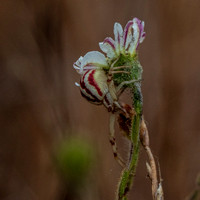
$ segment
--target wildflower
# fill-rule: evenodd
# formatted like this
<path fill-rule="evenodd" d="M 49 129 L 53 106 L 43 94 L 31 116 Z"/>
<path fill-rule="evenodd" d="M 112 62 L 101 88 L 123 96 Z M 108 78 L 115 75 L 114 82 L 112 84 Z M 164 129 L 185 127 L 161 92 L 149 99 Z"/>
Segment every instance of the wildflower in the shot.
<path fill-rule="evenodd" d="M 105 55 L 97 51 L 88 52 L 85 56 L 81 57 L 75 62 L 73 66 L 80 75 L 80 84 L 76 83 L 80 90 L 82 96 L 91 103 L 98 105 L 104 105 L 108 112 L 110 112 L 110 121 L 109 125 L 110 131 L 110 136 L 109 140 L 112 147 L 114 157 L 124 169 L 121 176 L 118 191 L 118 199 L 127 199 L 127 194 L 131 187 L 135 173 L 139 156 L 139 142 L 141 142 L 147 152 L 149 157 L 151 166 L 147 163 L 147 169 L 152 182 L 152 191 L 153 197 L 159 197 L 159 199 L 163 199 L 162 185 L 157 180 L 156 167 L 152 168 L 155 164 L 154 159 L 151 155 L 151 151 L 149 146 L 149 138 L 147 129 L 143 117 L 143 99 L 141 90 L 142 68 L 138 59 L 137 52 L 138 45 L 143 42 L 145 37 L 144 26 L 144 22 L 136 18 L 127 22 L 124 31 L 122 27 L 119 23 L 115 23 L 114 28 L 114 40 L 110 37 L 105 38 L 103 42 L 99 43 L 100 48 L 105 54 Z M 128 163 L 125 162 L 118 152 L 115 136 L 115 120 L 116 114 L 118 117 L 119 128 L 124 132 L 124 136 L 127 137 L 131 144 L 130 157 Z M 132 106 L 129 105 L 120 101 L 120 96 L 126 88 L 129 88 L 132 94 Z"/>
<path fill-rule="evenodd" d="M 135 55 L 138 45 L 143 42 L 144 39 L 146 34 L 144 31 L 144 22 L 138 19 L 139 18 L 135 18 L 132 20 L 128 21 L 123 31 L 121 24 L 117 23 L 115 23 L 114 28 L 114 32 L 115 40 L 114 40 L 110 37 L 106 37 L 104 41 L 99 43 L 99 45 L 102 51 L 107 55 L 108 59 L 112 60 L 119 57 L 121 53 L 122 54 L 126 55 L 128 54 L 132 57 Z"/>

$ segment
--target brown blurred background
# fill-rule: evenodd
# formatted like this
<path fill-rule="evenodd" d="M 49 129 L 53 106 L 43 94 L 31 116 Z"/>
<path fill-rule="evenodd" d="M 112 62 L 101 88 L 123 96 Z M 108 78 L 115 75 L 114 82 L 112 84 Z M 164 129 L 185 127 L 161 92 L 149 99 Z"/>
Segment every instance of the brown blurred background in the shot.
<path fill-rule="evenodd" d="M 144 70 L 143 92 L 144 98 L 144 114 L 147 121 L 150 134 L 151 145 L 154 155 L 159 158 L 162 174 L 165 195 L 165 199 L 170 199 L 182 200 L 194 187 L 194 182 L 197 174 L 200 170 L 200 105 L 200 58 L 199 54 L 200 46 L 200 19 L 199 15 L 200 1 L 194 0 L 154 0 L 150 1 L 144 0 L 101 0 L 42 0 L 28 1 L 18 0 L 1 0 L 0 5 L 0 148 L 0 200 L 62 200 L 66 199 L 113 200 L 121 169 L 114 160 L 108 138 L 108 122 L 109 116 L 103 106 L 98 107 L 90 104 L 80 96 L 79 90 L 73 83 L 79 80 L 79 76 L 71 66 L 80 56 L 91 50 L 99 50 L 98 43 L 108 36 L 113 36 L 113 26 L 115 21 L 119 22 L 124 26 L 126 22 L 134 17 L 144 20 L 147 37 L 139 49 L 140 60 Z M 63 182 L 54 162 L 54 152 L 60 141 L 69 137 L 79 137 L 90 143 L 95 155 L 87 180 L 79 192 L 79 197 L 74 197 L 69 192 L 69 186 Z M 145 162 L 147 158 L 142 149 L 139 164 L 130 199 L 146 200 L 151 198 L 151 190 L 150 183 L 146 176 Z M 128 143 L 117 133 L 117 139 L 121 153 L 125 155 L 128 150 Z"/>

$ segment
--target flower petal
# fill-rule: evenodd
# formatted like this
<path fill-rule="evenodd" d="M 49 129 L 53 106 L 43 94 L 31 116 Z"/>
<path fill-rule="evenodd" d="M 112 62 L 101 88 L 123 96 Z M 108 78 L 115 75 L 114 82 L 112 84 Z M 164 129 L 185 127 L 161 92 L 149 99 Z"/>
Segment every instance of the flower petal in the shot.
<path fill-rule="evenodd" d="M 99 46 L 101 50 L 105 53 L 106 53 L 107 57 L 111 58 L 111 59 L 115 57 L 115 47 L 114 40 L 112 38 L 108 37 L 107 36 L 103 42 L 99 43 Z"/>
<path fill-rule="evenodd" d="M 136 23 L 139 29 L 139 37 L 137 47 L 139 43 L 142 43 L 145 37 L 146 33 L 144 31 L 144 21 L 139 20 L 138 18 L 134 18 L 133 20 L 135 24 Z"/>
<path fill-rule="evenodd" d="M 141 29 L 140 37 L 140 41 L 138 42 L 142 43 L 145 38 L 146 34 L 144 31 L 144 26 L 145 24 L 143 20 L 141 24 L 141 28 L 140 31 Z"/>
<path fill-rule="evenodd" d="M 107 43 L 109 46 L 110 44 L 110 46 L 115 52 L 115 42 L 111 37 L 108 37 L 106 38 L 105 39 L 103 42 L 103 43 Z"/>
<path fill-rule="evenodd" d="M 140 42 L 141 43 L 142 43 L 145 37 L 146 33 L 144 31 L 144 22 L 138 19 L 139 18 L 134 18 L 133 21 L 133 26 L 132 24 L 133 32 L 133 39 L 130 44 L 130 46 L 128 50 L 129 53 L 133 55 L 135 52 Z"/>
<path fill-rule="evenodd" d="M 137 24 L 137 22 L 136 24 L 133 20 L 133 26 L 132 24 L 133 32 L 133 37 L 131 43 L 130 41 L 130 46 L 128 50 L 128 52 L 132 55 L 135 53 L 137 45 L 138 45 L 140 30 L 139 32 L 139 28 Z"/>
<path fill-rule="evenodd" d="M 124 45 L 125 49 L 127 49 L 132 39 L 132 30 L 133 20 L 132 20 L 128 21 L 128 22 L 125 27 L 124 30 L 123 36 L 124 42 L 123 47 Z"/>
<path fill-rule="evenodd" d="M 116 53 L 119 54 L 120 54 L 120 51 L 123 50 L 123 30 L 121 24 L 117 23 L 114 24 L 114 29 L 115 43 Z"/>

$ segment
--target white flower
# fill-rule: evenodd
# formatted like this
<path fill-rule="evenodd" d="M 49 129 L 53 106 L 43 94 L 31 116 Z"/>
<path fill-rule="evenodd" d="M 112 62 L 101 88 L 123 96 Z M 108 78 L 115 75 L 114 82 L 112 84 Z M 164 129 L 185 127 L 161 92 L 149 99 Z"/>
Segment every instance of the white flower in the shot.
<path fill-rule="evenodd" d="M 106 54 L 109 59 L 113 59 L 118 57 L 121 54 L 130 54 L 130 56 L 134 56 L 136 52 L 138 45 L 143 42 L 144 39 L 146 34 L 144 31 L 144 22 L 136 18 L 127 22 L 123 32 L 122 26 L 118 23 L 115 23 L 114 28 L 114 32 L 115 40 L 109 37 L 105 38 L 104 42 L 99 43 L 99 45 L 102 51 Z"/>
<path fill-rule="evenodd" d="M 86 70 L 95 69 L 103 69 L 108 68 L 108 64 L 105 56 L 101 53 L 97 51 L 90 51 L 92 52 L 88 52 L 84 57 L 81 56 L 73 65 L 73 66 L 77 71 L 79 74 L 83 74 Z"/>

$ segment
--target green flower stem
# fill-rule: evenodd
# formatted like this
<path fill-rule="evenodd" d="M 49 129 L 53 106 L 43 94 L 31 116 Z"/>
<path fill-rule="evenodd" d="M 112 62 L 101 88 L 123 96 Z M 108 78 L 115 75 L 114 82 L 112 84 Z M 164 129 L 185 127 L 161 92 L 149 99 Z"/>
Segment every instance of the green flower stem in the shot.
<path fill-rule="evenodd" d="M 132 88 L 133 96 L 133 106 L 135 110 L 136 113 L 132 120 L 131 140 L 131 142 L 133 146 L 133 150 L 131 155 L 131 159 L 129 165 L 123 171 L 120 180 L 118 191 L 118 200 L 127 200 L 127 194 L 130 189 L 133 182 L 134 177 L 136 170 L 137 165 L 139 156 L 139 146 L 140 148 L 139 141 L 139 135 L 140 127 L 142 112 L 142 99 L 141 88 L 140 83 L 135 83 L 134 87 Z"/>

